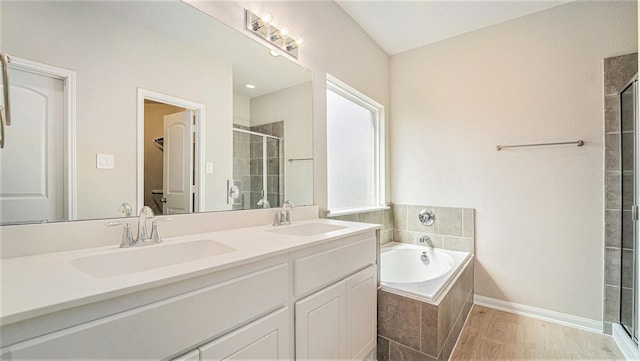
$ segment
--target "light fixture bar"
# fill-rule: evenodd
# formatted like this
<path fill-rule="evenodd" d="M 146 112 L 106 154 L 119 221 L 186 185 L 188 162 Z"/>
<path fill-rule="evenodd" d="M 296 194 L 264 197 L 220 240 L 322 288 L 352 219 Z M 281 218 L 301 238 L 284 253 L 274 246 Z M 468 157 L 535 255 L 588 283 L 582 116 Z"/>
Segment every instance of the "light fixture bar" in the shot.
<path fill-rule="evenodd" d="M 245 8 L 245 20 L 246 30 L 260 38 L 268 44 L 275 47 L 280 51 L 298 59 L 299 51 L 299 47 L 302 42 L 301 38 L 297 40 L 290 35 L 288 28 L 284 27 L 279 28 L 274 25 L 270 14 L 259 16 Z"/>

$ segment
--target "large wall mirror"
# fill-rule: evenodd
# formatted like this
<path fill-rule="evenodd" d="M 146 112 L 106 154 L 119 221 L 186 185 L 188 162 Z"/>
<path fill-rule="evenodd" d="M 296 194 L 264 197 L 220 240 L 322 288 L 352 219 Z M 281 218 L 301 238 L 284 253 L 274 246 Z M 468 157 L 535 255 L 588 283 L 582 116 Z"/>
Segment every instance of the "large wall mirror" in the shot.
<path fill-rule="evenodd" d="M 148 205 L 158 214 L 166 214 L 276 207 L 286 199 L 298 204 L 313 204 L 312 94 L 311 73 L 284 56 L 273 56 L 267 47 L 245 34 L 232 29 L 182 1 L 150 1 L 132 2 L 110 1 L 4 1 L 0 4 L 2 52 L 13 57 L 9 69 L 12 125 L 6 128 L 6 145 L 0 152 L 0 223 L 11 224 L 119 217 Z"/>

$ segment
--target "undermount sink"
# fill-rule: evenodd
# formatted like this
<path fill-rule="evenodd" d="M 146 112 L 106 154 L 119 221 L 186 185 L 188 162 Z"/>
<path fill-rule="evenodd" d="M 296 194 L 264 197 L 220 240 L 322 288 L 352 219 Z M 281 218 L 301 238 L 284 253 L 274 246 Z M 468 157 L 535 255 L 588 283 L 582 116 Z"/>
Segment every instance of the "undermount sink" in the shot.
<path fill-rule="evenodd" d="M 311 236 L 330 232 L 340 230 L 347 227 L 321 223 L 309 223 L 307 224 L 301 224 L 297 225 L 280 227 L 267 230 L 267 232 L 296 236 Z"/>
<path fill-rule="evenodd" d="M 220 255 L 236 251 L 236 249 L 212 240 L 197 240 L 183 243 L 152 245 L 133 248 L 126 248 L 120 249 L 116 252 L 97 255 L 80 258 L 70 261 L 72 266 L 90 276 L 97 278 L 104 278 L 128 274 L 160 268 Z"/>

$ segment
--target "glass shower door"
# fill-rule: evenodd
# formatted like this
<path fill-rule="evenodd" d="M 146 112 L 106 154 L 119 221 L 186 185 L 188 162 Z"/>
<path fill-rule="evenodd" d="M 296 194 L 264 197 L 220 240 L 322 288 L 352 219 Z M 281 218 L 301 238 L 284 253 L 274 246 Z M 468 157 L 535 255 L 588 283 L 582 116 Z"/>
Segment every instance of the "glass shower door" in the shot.
<path fill-rule="evenodd" d="M 637 78 L 622 91 L 620 96 L 621 126 L 622 202 L 622 240 L 621 273 L 620 316 L 621 323 L 633 340 L 637 342 L 638 332 L 637 317 L 638 309 L 636 297 L 636 286 L 638 271 L 636 261 L 636 252 L 638 244 L 638 133 L 638 107 L 637 100 L 638 88 Z"/>

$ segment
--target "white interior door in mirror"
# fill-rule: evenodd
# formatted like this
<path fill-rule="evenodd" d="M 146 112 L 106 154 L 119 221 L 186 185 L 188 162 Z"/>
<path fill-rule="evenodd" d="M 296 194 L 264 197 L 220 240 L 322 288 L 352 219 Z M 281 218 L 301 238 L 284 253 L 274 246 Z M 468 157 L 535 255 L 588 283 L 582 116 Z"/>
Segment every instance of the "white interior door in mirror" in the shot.
<path fill-rule="evenodd" d="M 19 69 L 10 69 L 12 118 L 12 125 L 6 128 L 6 146 L 0 153 L 0 204 L 3 223 L 64 220 L 64 81 L 44 75 Z"/>
<path fill-rule="evenodd" d="M 192 111 L 188 110 L 182 112 L 171 114 L 164 117 L 163 185 L 163 214 L 170 214 L 193 213 L 193 207 L 193 118 Z"/>

